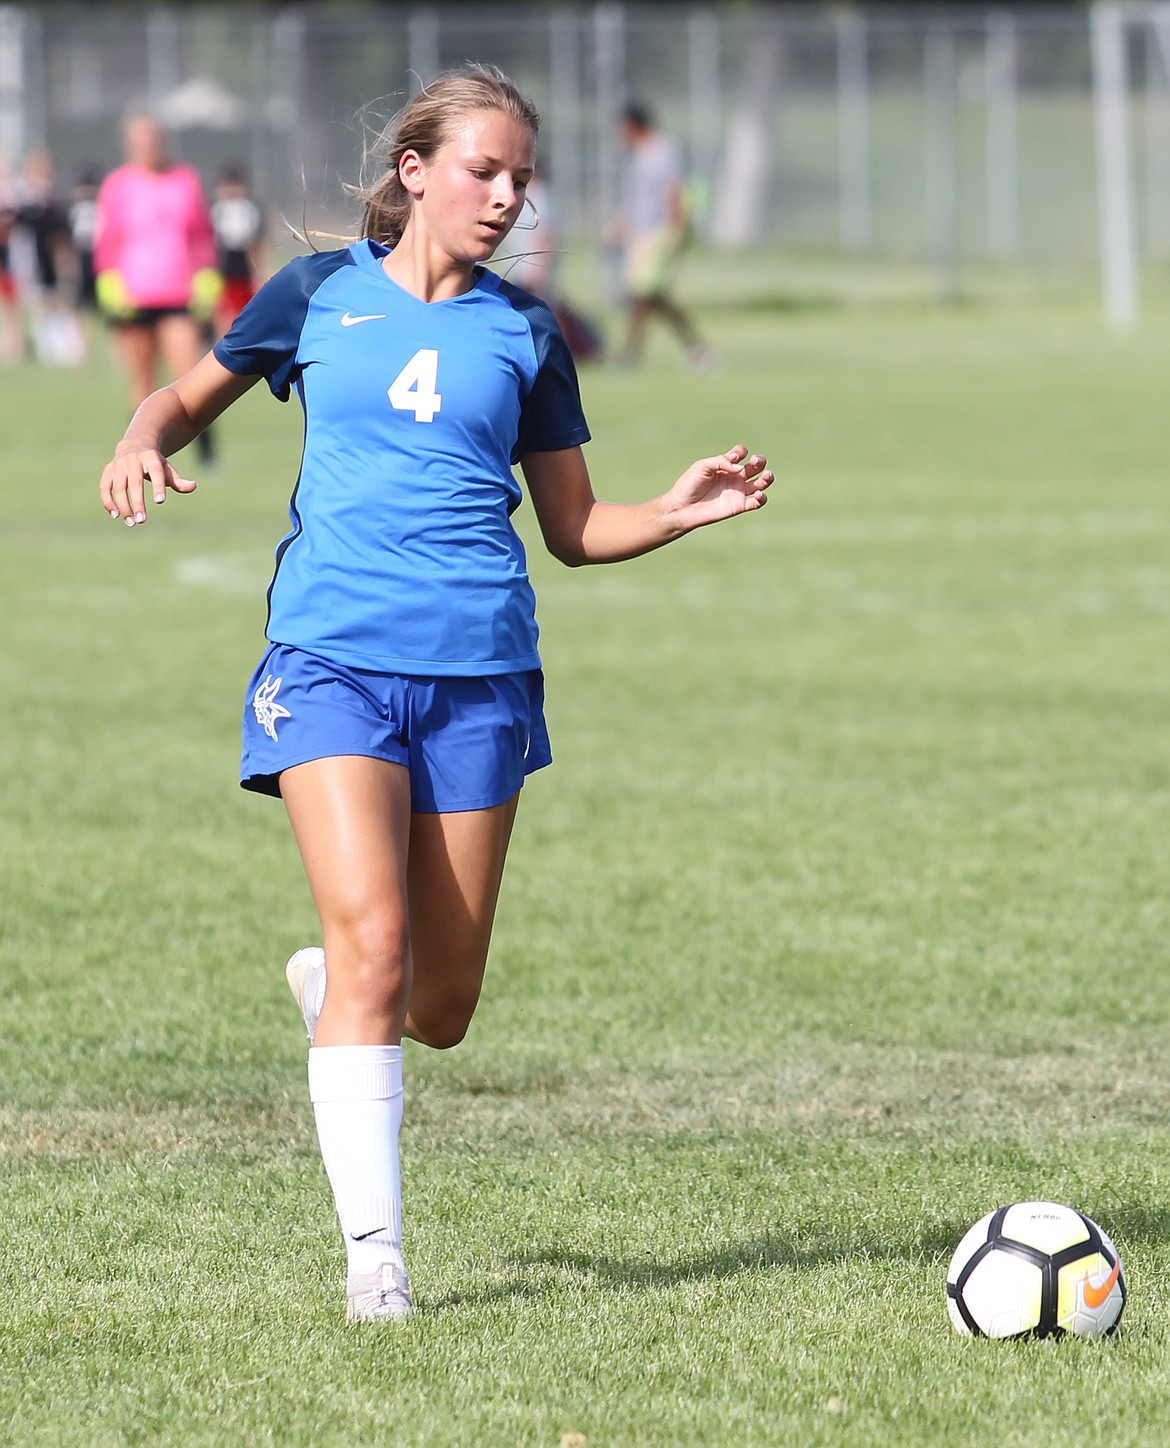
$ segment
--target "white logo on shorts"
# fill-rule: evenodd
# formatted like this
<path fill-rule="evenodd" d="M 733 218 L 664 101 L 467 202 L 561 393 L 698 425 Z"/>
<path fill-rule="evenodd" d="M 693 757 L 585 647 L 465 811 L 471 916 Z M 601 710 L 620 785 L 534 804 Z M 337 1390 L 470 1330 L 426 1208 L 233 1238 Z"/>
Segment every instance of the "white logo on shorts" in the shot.
<path fill-rule="evenodd" d="M 258 687 L 251 702 L 257 722 L 262 726 L 268 736 L 273 740 L 277 741 L 276 724 L 279 719 L 291 717 L 290 711 L 274 701 L 282 683 L 282 676 L 274 678 L 269 674 Z"/>

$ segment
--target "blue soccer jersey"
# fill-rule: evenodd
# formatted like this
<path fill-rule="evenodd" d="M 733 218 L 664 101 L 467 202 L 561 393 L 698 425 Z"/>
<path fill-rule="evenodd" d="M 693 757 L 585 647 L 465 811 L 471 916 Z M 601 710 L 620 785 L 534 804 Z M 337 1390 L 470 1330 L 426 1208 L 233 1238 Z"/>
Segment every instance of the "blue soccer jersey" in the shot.
<path fill-rule="evenodd" d="M 295 388 L 305 413 L 305 451 L 290 505 L 291 529 L 279 546 L 269 598 L 268 638 L 359 668 L 414 675 L 485 675 L 538 668 L 535 604 L 522 544 L 509 519 L 522 497 L 511 467 L 526 453 L 570 448 L 589 440 L 575 370 L 557 325 L 544 303 L 480 268 L 468 293 L 426 304 L 390 280 L 380 264 L 388 249 L 365 239 L 345 249 L 296 259 L 267 282 L 214 349 L 220 363 L 237 374 L 263 376 L 281 401 Z"/>

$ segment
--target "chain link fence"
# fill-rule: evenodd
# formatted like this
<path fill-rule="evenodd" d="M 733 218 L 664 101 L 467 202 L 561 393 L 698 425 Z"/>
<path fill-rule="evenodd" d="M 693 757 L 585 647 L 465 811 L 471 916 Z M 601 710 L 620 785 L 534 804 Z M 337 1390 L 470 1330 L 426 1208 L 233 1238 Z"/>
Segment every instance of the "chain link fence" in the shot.
<path fill-rule="evenodd" d="M 579 238 L 598 234 L 614 204 L 620 165 L 616 120 L 626 99 L 646 101 L 688 148 L 702 229 L 718 246 L 767 245 L 929 261 L 943 280 L 968 259 L 1031 264 L 1093 261 L 1099 245 L 1090 12 L 1083 9 L 906 12 L 737 6 L 481 4 L 354 9 L 305 5 L 278 11 L 192 5 L 155 9 L 0 6 L 0 155 L 48 147 L 64 181 L 83 163 L 106 169 L 117 161 L 119 120 L 129 110 L 149 106 L 168 124 L 176 153 L 211 174 L 228 160 L 246 165 L 258 196 L 295 223 L 341 228 L 353 221 L 342 183 L 360 174 L 366 119 L 381 120 L 438 70 L 472 59 L 497 63 L 534 96 L 546 117 L 541 143 L 564 231 Z M 1126 79 L 1138 244 L 1146 258 L 1170 253 L 1170 5 L 1137 6 L 1125 31 Z"/>

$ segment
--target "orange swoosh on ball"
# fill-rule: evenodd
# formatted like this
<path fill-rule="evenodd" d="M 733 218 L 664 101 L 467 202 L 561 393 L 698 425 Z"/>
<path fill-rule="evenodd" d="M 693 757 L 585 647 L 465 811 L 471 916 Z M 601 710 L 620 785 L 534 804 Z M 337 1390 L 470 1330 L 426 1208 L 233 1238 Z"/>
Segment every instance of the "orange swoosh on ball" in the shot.
<path fill-rule="evenodd" d="M 1106 1300 L 1117 1281 L 1120 1273 L 1120 1261 L 1116 1261 L 1106 1281 L 1099 1287 L 1094 1286 L 1090 1281 L 1090 1276 L 1087 1272 L 1083 1281 L 1083 1289 L 1085 1305 L 1091 1309 L 1099 1308 Z"/>

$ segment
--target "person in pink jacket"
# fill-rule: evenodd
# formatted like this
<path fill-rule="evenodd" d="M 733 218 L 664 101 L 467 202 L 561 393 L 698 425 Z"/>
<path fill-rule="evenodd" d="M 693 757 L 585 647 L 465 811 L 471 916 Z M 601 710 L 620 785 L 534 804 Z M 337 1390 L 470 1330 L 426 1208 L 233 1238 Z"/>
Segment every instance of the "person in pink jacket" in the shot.
<path fill-rule="evenodd" d="M 129 376 L 132 410 L 157 388 L 160 362 L 176 377 L 193 368 L 203 352 L 203 323 L 213 312 L 219 289 L 214 232 L 199 176 L 191 167 L 171 162 L 162 129 L 152 115 L 131 116 L 122 131 L 125 162 L 106 177 L 98 191 L 94 260 L 98 303 L 115 329 L 118 350 Z"/>

